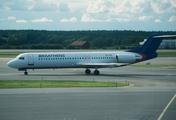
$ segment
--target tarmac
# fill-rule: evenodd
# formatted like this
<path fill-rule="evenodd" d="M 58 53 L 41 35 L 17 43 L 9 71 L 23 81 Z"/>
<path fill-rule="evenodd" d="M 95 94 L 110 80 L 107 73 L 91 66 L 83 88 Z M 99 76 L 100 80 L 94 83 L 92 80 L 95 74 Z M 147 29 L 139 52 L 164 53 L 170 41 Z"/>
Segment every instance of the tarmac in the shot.
<path fill-rule="evenodd" d="M 105 81 L 128 82 L 135 85 L 132 87 L 110 87 L 106 88 L 102 87 L 96 88 L 52 88 L 18 89 L 0 89 L 0 120 L 12 120 L 16 119 L 21 120 L 49 120 L 47 119 L 54 120 L 157 120 L 172 120 L 176 119 L 176 101 L 175 97 L 176 91 L 176 69 L 165 67 L 135 67 L 129 66 L 111 69 L 109 68 L 100 69 L 100 75 L 98 76 L 93 75 L 94 69 L 91 69 L 92 73 L 93 74 L 87 75 L 84 73 L 85 69 L 57 69 L 28 70 L 29 75 L 25 76 L 22 72 L 8 67 L 7 62 L 12 58 L 0 58 L 0 80 L 78 80 L 101 81 Z M 158 58 L 140 63 L 141 64 L 145 64 L 149 62 L 152 64 L 172 65 L 176 65 L 176 58 L 175 57 L 171 58 Z"/>

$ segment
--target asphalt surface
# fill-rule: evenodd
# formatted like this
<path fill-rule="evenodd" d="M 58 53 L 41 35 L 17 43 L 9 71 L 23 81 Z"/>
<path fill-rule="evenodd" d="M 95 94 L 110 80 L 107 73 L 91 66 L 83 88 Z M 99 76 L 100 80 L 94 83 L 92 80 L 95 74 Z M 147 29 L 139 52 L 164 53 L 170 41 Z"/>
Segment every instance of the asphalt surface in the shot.
<path fill-rule="evenodd" d="M 58 69 L 54 70 L 50 69 L 42 70 L 28 70 L 29 74 L 26 76 L 21 72 L 15 69 L 9 68 L 6 64 L 11 58 L 0 58 L 0 80 L 62 80 L 77 80 L 104 81 L 129 82 L 135 85 L 134 87 L 96 88 L 58 88 L 22 89 L 0 89 L 0 120 L 12 120 L 16 119 L 21 120 L 49 120 L 47 119 L 54 120 L 154 120 L 158 119 L 165 108 L 169 105 L 163 114 L 161 120 L 176 120 L 176 99 L 171 100 L 176 93 L 176 69 L 172 69 L 165 67 L 154 67 L 150 68 L 136 67 L 132 67 L 130 66 L 110 69 L 108 68 L 104 69 L 100 69 L 100 75 L 96 76 L 92 74 L 90 75 L 85 75 L 84 69 Z M 153 60 L 140 63 L 141 64 L 146 64 L 146 62 L 150 62 L 152 64 L 176 64 L 176 58 L 157 58 Z M 93 69 L 90 70 L 93 72 Z"/>
<path fill-rule="evenodd" d="M 15 120 L 13 119 L 22 120 L 49 120 L 110 120 L 154 120 L 158 119 L 160 115 L 168 103 L 176 92 L 173 88 L 149 88 L 133 87 L 128 88 L 67 88 L 45 89 L 19 89 L 5 90 L 1 90 L 0 95 L 0 112 L 1 120 Z M 175 112 L 176 100 L 174 100 L 164 115 L 162 120 L 175 120 L 176 116 Z"/>

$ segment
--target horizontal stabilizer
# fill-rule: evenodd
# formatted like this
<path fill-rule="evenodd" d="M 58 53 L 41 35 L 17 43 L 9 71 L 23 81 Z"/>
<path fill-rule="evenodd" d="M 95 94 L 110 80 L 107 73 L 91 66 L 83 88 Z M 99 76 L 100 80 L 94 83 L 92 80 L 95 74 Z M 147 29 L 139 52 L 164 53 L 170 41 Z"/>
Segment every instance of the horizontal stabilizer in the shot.
<path fill-rule="evenodd" d="M 163 35 L 161 36 L 153 36 L 154 39 L 162 38 L 163 39 L 176 39 L 176 35 Z"/>

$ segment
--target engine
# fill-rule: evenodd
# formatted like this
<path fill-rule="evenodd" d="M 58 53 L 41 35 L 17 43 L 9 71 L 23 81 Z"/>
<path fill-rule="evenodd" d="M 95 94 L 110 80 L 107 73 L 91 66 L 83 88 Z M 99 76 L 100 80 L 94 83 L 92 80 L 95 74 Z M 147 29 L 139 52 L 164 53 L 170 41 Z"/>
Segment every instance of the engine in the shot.
<path fill-rule="evenodd" d="M 116 57 L 116 61 L 119 63 L 131 63 L 136 62 L 142 59 L 142 56 L 133 54 L 117 54 Z"/>

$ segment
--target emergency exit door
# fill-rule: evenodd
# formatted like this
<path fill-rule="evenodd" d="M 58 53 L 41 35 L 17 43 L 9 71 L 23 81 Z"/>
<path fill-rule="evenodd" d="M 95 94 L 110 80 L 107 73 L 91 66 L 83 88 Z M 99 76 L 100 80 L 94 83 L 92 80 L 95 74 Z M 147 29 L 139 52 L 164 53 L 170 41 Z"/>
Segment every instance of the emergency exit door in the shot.
<path fill-rule="evenodd" d="M 34 58 L 33 54 L 28 54 L 28 65 L 34 65 Z"/>

